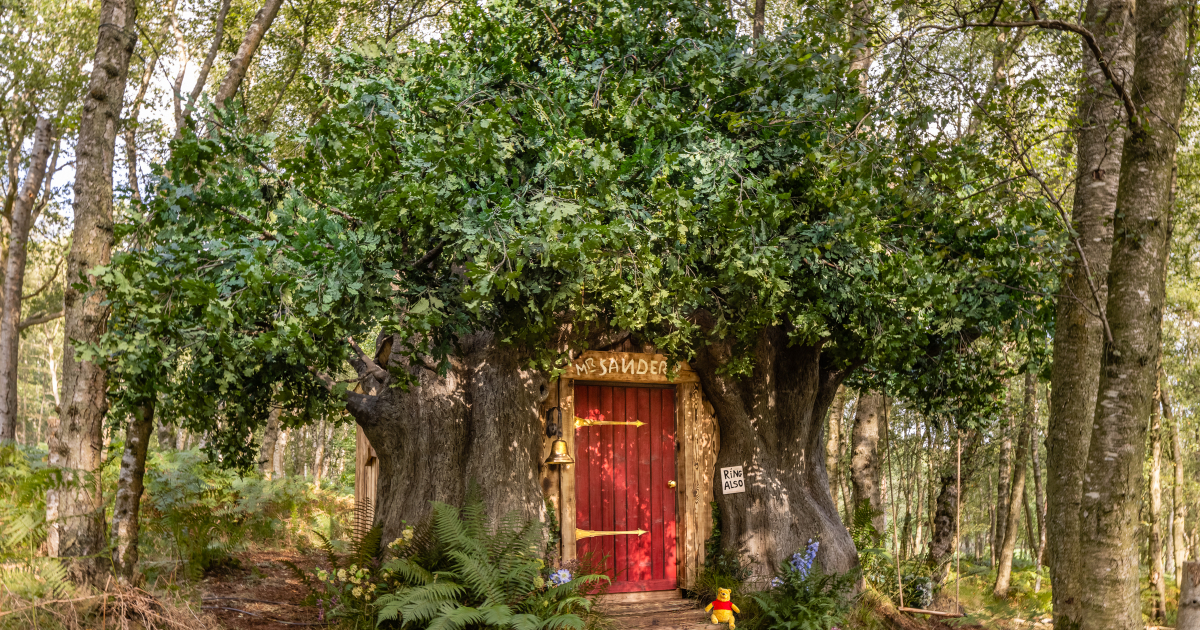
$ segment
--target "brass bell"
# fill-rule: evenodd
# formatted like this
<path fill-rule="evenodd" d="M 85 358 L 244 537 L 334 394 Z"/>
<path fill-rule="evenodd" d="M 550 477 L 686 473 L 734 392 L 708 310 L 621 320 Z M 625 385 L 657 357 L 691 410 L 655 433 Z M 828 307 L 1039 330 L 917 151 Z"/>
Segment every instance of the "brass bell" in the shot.
<path fill-rule="evenodd" d="M 568 454 L 566 442 L 562 439 L 556 439 L 552 444 L 552 448 L 550 456 L 546 459 L 545 463 L 549 465 L 558 465 L 571 464 L 575 463 L 572 457 Z"/>
<path fill-rule="evenodd" d="M 556 438 L 553 442 L 550 456 L 544 461 L 548 465 L 562 465 L 575 463 L 573 459 L 569 454 L 566 442 L 562 439 L 563 435 L 562 428 L 562 412 L 558 406 L 548 410 L 546 414 L 547 435 Z M 557 418 L 553 417 L 556 412 Z"/>

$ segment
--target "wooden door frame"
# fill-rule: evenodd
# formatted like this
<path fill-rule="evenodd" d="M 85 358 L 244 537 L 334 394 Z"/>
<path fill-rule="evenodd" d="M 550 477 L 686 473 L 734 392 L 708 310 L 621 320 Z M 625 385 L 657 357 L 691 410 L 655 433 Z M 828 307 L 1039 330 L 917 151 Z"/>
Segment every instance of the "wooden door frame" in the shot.
<path fill-rule="evenodd" d="M 642 353 L 586 352 L 572 362 L 563 376 L 562 406 L 564 439 L 572 457 L 578 461 L 575 442 L 575 421 L 574 388 L 576 383 L 620 387 L 656 387 L 673 389 L 675 410 L 676 526 L 676 573 L 678 586 L 692 585 L 696 563 L 688 561 L 695 553 L 697 537 L 711 528 L 700 525 L 698 521 L 693 499 L 706 493 L 696 491 L 694 480 L 698 466 L 693 449 L 680 447 L 693 442 L 693 426 L 697 408 L 702 405 L 698 375 L 685 364 L 678 365 L 672 378 L 668 378 L 668 360 L 662 355 Z M 571 464 L 559 476 L 560 516 L 562 549 L 562 561 L 566 563 L 576 560 L 576 516 L 577 504 L 575 466 Z M 702 504 L 707 509 L 710 499 Z"/>

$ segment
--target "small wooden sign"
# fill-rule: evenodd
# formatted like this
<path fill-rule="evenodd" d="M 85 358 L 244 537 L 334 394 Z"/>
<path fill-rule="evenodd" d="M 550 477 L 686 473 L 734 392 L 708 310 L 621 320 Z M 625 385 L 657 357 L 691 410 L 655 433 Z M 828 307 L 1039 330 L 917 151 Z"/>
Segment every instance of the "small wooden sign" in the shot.
<path fill-rule="evenodd" d="M 720 471 L 723 494 L 745 493 L 745 481 L 742 466 L 735 466 L 733 467 L 721 468 Z"/>
<path fill-rule="evenodd" d="M 565 378 L 592 381 L 610 381 L 636 383 L 675 384 L 689 382 L 698 382 L 698 376 L 685 362 L 675 366 L 675 379 L 668 378 L 668 359 L 662 355 L 639 353 L 609 352 L 598 352 L 590 351 L 584 353 L 567 367 Z"/>

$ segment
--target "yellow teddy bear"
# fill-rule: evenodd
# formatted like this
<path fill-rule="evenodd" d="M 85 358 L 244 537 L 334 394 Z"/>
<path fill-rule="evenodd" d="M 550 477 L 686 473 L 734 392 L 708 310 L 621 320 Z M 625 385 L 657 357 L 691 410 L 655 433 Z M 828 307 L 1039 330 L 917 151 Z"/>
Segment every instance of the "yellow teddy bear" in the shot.
<path fill-rule="evenodd" d="M 713 611 L 710 620 L 712 624 L 729 623 L 729 630 L 735 630 L 735 620 L 734 613 L 741 613 L 735 604 L 730 601 L 731 589 L 725 588 L 717 588 L 717 599 L 706 606 L 705 611 Z"/>

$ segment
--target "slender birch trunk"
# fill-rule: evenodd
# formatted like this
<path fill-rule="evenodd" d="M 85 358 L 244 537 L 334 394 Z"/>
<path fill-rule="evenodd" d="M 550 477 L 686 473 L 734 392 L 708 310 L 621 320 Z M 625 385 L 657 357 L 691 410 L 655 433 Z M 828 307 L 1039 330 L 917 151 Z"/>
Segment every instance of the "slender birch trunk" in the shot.
<path fill-rule="evenodd" d="M 1188 3 L 1181 0 L 1141 0 L 1135 16 L 1137 32 L 1135 70 L 1129 86 L 1137 114 L 1125 141 L 1114 225 L 1114 244 L 1108 279 L 1107 318 L 1113 341 L 1105 345 L 1080 507 L 1079 588 L 1083 599 L 1081 627 L 1085 630 L 1142 630 L 1137 541 L 1145 456 L 1145 432 L 1157 380 L 1156 363 L 1161 347 L 1161 321 L 1164 302 L 1166 265 L 1170 247 L 1171 212 L 1177 134 L 1187 83 Z"/>
<path fill-rule="evenodd" d="M 1180 420 L 1174 419 L 1168 381 L 1160 369 L 1159 378 L 1161 407 L 1164 420 L 1171 426 L 1172 456 L 1174 468 L 1174 481 L 1172 491 L 1173 513 L 1171 533 L 1174 551 L 1173 561 L 1176 578 L 1178 581 L 1188 556 L 1187 551 L 1186 528 L 1187 505 L 1184 493 L 1186 481 L 1185 470 L 1185 455 L 1183 451 Z"/>
<path fill-rule="evenodd" d="M 134 417 L 127 426 L 127 435 L 118 479 L 111 532 L 114 545 L 112 555 L 114 572 L 121 583 L 133 584 L 138 560 L 139 512 L 140 501 L 144 488 L 145 464 L 149 440 L 154 423 L 154 401 L 148 401 L 134 408 Z"/>
<path fill-rule="evenodd" d="M 136 4 L 130 0 L 101 0 L 99 33 L 94 62 L 80 117 L 74 192 L 74 226 L 67 268 L 67 287 L 64 298 L 63 406 L 58 420 L 51 423 L 49 441 L 49 464 L 64 471 L 74 483 L 47 493 L 48 550 L 50 556 L 78 558 L 70 567 L 71 575 L 79 582 L 94 582 L 104 573 L 107 562 L 101 559 L 105 545 L 104 508 L 99 470 L 103 454 L 103 419 L 106 412 L 106 373 L 101 365 L 77 360 L 74 342 L 94 343 L 104 331 L 107 312 L 103 294 L 97 290 L 79 291 L 78 284 L 91 285 L 87 271 L 110 262 L 113 239 L 113 216 L 112 201 L 115 142 L 126 84 L 130 58 L 137 43 Z"/>
<path fill-rule="evenodd" d="M 999 552 L 997 576 L 993 593 L 998 598 L 1006 598 L 1011 584 L 1012 561 L 1018 535 L 1021 511 L 1019 507 L 1026 503 L 1024 494 L 1031 434 L 1036 413 L 1036 379 L 1030 368 L 1025 374 L 1024 395 L 1024 411 L 1013 461 L 1013 470 L 1005 514 L 1004 534 Z"/>
<path fill-rule="evenodd" d="M 1009 518 L 1010 506 L 1011 484 L 1013 469 L 1013 420 L 1009 417 L 1006 422 L 1002 420 L 999 460 L 997 471 L 997 500 L 995 506 L 996 513 L 992 544 L 997 560 L 999 561 L 1004 544 Z"/>
<path fill-rule="evenodd" d="M 1065 267 L 1057 299 L 1051 382 L 1051 405 L 1047 441 L 1047 559 L 1052 583 L 1053 621 L 1056 630 L 1078 630 L 1082 601 L 1076 569 L 1080 555 L 1080 506 L 1084 469 L 1089 447 L 1098 385 L 1104 328 L 1100 314 L 1107 299 L 1106 281 L 1112 250 L 1112 226 L 1125 133 L 1121 103 L 1085 44 L 1083 48 L 1083 79 L 1077 104 L 1076 175 L 1071 221 L 1082 256 L 1071 257 Z M 1081 23 L 1093 33 L 1115 75 L 1124 79 L 1133 73 L 1132 0 L 1087 0 Z"/>
<path fill-rule="evenodd" d="M 1152 404 L 1150 431 L 1151 450 L 1149 478 L 1149 525 L 1150 533 L 1149 540 L 1150 570 L 1149 581 L 1155 595 L 1152 607 L 1152 620 L 1166 622 L 1166 598 L 1165 565 L 1162 516 L 1162 425 L 1157 394 Z"/>
<path fill-rule="evenodd" d="M 225 78 L 218 89 L 214 102 L 219 106 L 225 106 L 227 100 L 233 97 L 237 92 L 248 71 L 250 63 L 264 36 L 271 26 L 282 5 L 282 0 L 267 0 L 262 8 L 257 12 L 246 33 L 238 49 L 229 62 L 229 68 Z"/>
<path fill-rule="evenodd" d="M 830 495 L 836 506 L 840 482 L 839 464 L 841 452 L 841 433 L 842 417 L 845 404 L 845 386 L 839 386 L 830 409 L 827 426 L 826 449 L 826 469 L 829 480 Z"/>
<path fill-rule="evenodd" d="M 52 126 L 49 119 L 39 118 L 35 124 L 34 141 L 29 170 L 13 204 L 3 291 L 3 310 L 0 314 L 0 443 L 14 441 L 18 409 L 18 394 L 17 390 L 21 308 L 28 249 L 29 234 L 36 219 L 36 203 L 46 172 L 52 145 Z"/>

